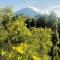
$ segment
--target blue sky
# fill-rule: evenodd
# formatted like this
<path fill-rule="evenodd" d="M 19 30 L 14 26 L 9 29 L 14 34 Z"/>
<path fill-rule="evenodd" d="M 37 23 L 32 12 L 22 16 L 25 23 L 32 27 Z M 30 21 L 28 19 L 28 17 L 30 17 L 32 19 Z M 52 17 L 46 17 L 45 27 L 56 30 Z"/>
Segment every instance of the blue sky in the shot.
<path fill-rule="evenodd" d="M 60 0 L 0 0 L 0 5 L 4 7 L 5 6 L 12 6 L 15 12 L 16 11 L 17 11 L 27 6 L 31 6 L 36 7 L 41 9 L 45 9 L 53 6 L 59 6 L 60 4 Z"/>

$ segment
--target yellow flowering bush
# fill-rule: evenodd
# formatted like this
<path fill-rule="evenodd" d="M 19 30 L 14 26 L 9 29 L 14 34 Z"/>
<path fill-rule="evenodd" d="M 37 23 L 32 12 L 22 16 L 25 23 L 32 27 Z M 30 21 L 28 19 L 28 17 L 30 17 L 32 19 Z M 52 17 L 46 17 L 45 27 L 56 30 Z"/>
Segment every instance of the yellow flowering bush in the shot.
<path fill-rule="evenodd" d="M 24 52 L 23 47 L 19 46 L 20 47 L 16 47 L 16 51 L 19 53 L 23 54 Z"/>
<path fill-rule="evenodd" d="M 32 36 L 32 35 L 29 31 L 27 34 L 28 36 Z"/>
<path fill-rule="evenodd" d="M 28 27 L 31 29 L 29 29 L 25 26 L 27 26 L 25 23 L 25 17 L 20 16 L 18 17 L 13 17 L 15 16 L 11 17 L 10 15 L 12 14 L 8 13 L 8 9 L 7 11 L 4 11 L 0 19 L 0 21 L 2 17 L 2 21 L 0 23 L 0 49 L 1 55 L 0 53 L 2 59 L 3 57 L 3 60 L 50 60 L 51 57 L 50 57 L 48 53 L 50 53 L 52 45 L 52 38 L 51 35 L 52 37 L 51 33 L 52 35 L 52 30 L 49 28 L 32 28 Z M 0 14 L 1 16 L 1 11 Z"/>
<path fill-rule="evenodd" d="M 33 60 L 41 60 L 40 57 L 33 55 Z"/>
<path fill-rule="evenodd" d="M 12 47 L 14 51 L 15 49 L 18 53 L 22 54 L 26 52 L 24 51 L 27 50 L 28 45 L 25 43 L 21 43 L 20 45 L 16 47 Z"/>
<path fill-rule="evenodd" d="M 1 54 L 3 57 L 6 53 L 7 52 L 1 49 Z"/>

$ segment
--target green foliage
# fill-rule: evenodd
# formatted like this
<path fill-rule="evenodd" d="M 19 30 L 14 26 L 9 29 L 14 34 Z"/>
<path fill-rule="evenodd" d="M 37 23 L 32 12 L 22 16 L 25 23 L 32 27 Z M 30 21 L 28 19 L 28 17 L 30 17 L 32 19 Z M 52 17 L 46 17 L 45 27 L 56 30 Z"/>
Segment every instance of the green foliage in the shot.
<path fill-rule="evenodd" d="M 8 33 L 6 30 L 0 30 L 0 42 L 6 40 Z"/>
<path fill-rule="evenodd" d="M 33 51 L 37 50 L 38 54 L 40 54 L 40 56 L 44 56 L 46 53 L 47 55 L 50 50 L 52 46 L 51 37 L 52 32 L 51 29 L 45 28 L 46 29 L 40 28 L 36 29 L 35 27 L 32 31 L 32 38 L 34 39 L 31 39 L 32 45 L 33 46 L 35 50 Z"/>
<path fill-rule="evenodd" d="M 30 32 L 28 28 L 27 30 L 26 24 L 24 22 L 24 18 L 20 17 L 19 16 L 16 20 L 9 24 L 7 24 L 7 29 L 9 33 L 9 37 L 12 38 L 10 39 L 16 42 L 24 42 L 27 40 L 27 37 L 30 37 L 31 33 Z M 30 33 L 30 35 L 28 34 Z M 18 41 L 16 41 L 16 40 L 17 40 Z"/>
<path fill-rule="evenodd" d="M 13 20 L 14 17 L 12 17 L 13 13 L 11 8 L 2 8 L 0 11 L 0 49 L 1 53 L 0 56 L 1 60 L 51 60 L 53 56 L 51 55 L 50 57 L 49 53 L 51 52 L 51 49 L 53 46 L 54 45 L 52 39 L 52 35 L 55 31 L 54 32 L 50 29 L 52 28 L 45 28 L 47 27 L 43 28 L 32 28 L 28 29 L 26 26 L 26 19 L 25 18 L 27 17 L 21 16 L 17 17 L 14 19 Z M 54 56 L 55 60 L 58 60 L 59 58 L 58 52 L 60 51 L 59 44 L 60 44 L 58 40 L 58 44 L 55 45 L 53 49 L 55 53 L 54 52 Z"/>

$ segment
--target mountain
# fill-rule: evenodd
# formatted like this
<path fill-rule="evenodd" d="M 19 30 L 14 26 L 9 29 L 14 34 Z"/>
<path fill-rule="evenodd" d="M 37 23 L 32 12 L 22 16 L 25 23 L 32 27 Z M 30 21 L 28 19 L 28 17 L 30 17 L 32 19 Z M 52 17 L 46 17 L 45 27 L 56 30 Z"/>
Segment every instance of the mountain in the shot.
<path fill-rule="evenodd" d="M 25 8 L 24 8 L 19 11 L 14 14 L 16 15 L 18 15 L 22 14 L 26 16 L 32 16 L 33 17 L 37 15 L 40 15 L 39 10 L 35 8 L 31 7 L 27 7 Z"/>
<path fill-rule="evenodd" d="M 55 12 L 58 17 L 60 17 L 60 6 L 50 7 L 46 9 L 43 10 L 35 8 L 36 7 L 29 6 L 27 7 L 26 7 L 20 10 L 15 13 L 14 14 L 14 15 L 18 15 L 18 17 L 21 13 L 22 14 L 26 16 L 30 16 L 35 17 L 33 16 L 45 14 L 49 15 L 51 11 Z"/>

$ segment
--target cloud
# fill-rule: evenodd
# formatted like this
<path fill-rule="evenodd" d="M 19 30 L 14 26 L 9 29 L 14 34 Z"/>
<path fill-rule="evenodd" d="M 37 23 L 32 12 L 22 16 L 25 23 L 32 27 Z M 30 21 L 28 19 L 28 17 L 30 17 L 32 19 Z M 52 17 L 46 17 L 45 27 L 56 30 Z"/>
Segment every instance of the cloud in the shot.
<path fill-rule="evenodd" d="M 60 5 L 54 5 L 56 6 L 52 6 L 46 9 L 46 10 L 48 13 L 52 11 L 54 11 L 59 18 L 60 14 Z"/>
<path fill-rule="evenodd" d="M 60 5 L 54 5 L 56 6 L 52 6 L 51 9 L 53 9 L 60 8 Z"/>
<path fill-rule="evenodd" d="M 39 13 L 40 9 L 37 8 L 32 6 L 28 6 L 26 7 L 30 8 Z"/>
<path fill-rule="evenodd" d="M 35 7 L 31 6 L 26 6 L 28 7 L 39 13 L 44 14 L 50 14 L 51 11 L 54 11 L 59 18 L 60 14 L 60 5 L 55 5 L 57 6 L 52 6 L 48 8 L 43 10 L 41 9 L 39 9 Z"/>

